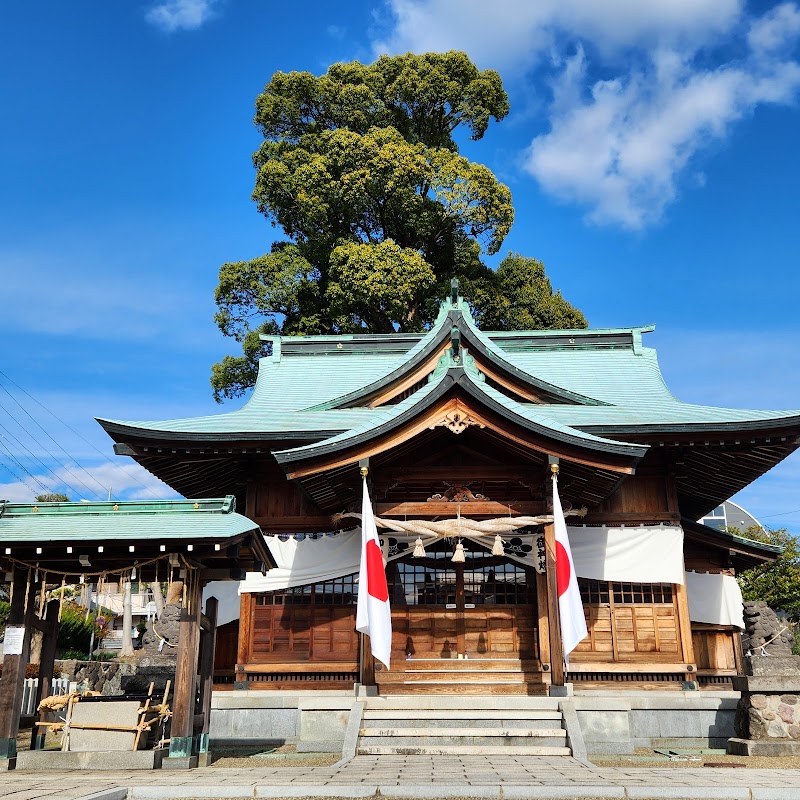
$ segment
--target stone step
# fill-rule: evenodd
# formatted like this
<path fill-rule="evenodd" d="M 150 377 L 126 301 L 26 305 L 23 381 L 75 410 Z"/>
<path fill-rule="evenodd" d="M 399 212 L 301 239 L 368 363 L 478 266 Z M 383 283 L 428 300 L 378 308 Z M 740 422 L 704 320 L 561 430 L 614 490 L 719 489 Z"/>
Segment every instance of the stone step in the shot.
<path fill-rule="evenodd" d="M 371 737 L 410 737 L 423 738 L 456 737 L 473 737 L 478 736 L 482 738 L 501 737 L 534 737 L 565 738 L 566 732 L 560 728 L 543 728 L 529 727 L 509 728 L 445 727 L 405 728 L 401 727 L 372 727 L 363 727 L 360 731 L 360 736 Z"/>
<path fill-rule="evenodd" d="M 363 720 L 390 719 L 395 721 L 424 719 L 431 720 L 433 710 L 437 719 L 448 720 L 472 720 L 481 725 L 486 721 L 500 720 L 504 721 L 515 720 L 525 721 L 536 720 L 544 721 L 549 720 L 561 720 L 562 716 L 558 710 L 537 708 L 522 709 L 442 708 L 398 708 L 393 702 L 392 707 L 381 707 L 369 706 L 364 709 Z"/>
<path fill-rule="evenodd" d="M 438 695 L 425 686 L 417 687 L 419 694 L 412 694 L 406 690 L 410 687 L 401 685 L 387 685 L 381 688 L 381 696 L 377 697 L 365 698 L 365 712 L 375 709 L 386 710 L 392 709 L 405 710 L 503 710 L 526 711 L 533 709 L 541 710 L 558 711 L 559 699 L 541 694 L 528 694 L 525 686 L 521 692 L 519 686 L 493 687 L 480 686 L 474 687 L 461 687 L 465 690 L 471 688 L 476 689 L 469 698 L 464 697 L 466 690 L 454 695 L 452 691 Z M 514 690 L 515 697 L 503 697 L 508 691 L 497 690 Z M 390 689 L 394 689 L 392 696 L 387 696 Z"/>
<path fill-rule="evenodd" d="M 521 736 L 489 738 L 477 735 L 472 736 L 430 737 L 423 739 L 411 736 L 403 737 L 364 736 L 359 739 L 359 747 L 406 747 L 410 748 L 419 747 L 465 747 L 469 746 L 480 747 L 489 752 L 504 751 L 512 748 L 565 747 L 565 737 L 538 737 L 534 739 L 530 737 Z"/>
<path fill-rule="evenodd" d="M 399 712 L 386 711 L 377 716 L 364 716 L 362 723 L 363 727 L 378 728 L 402 728 L 407 729 L 423 726 L 435 728 L 458 727 L 492 730 L 511 728 L 517 730 L 528 727 L 538 729 L 561 728 L 561 716 L 550 711 L 547 718 L 541 718 L 537 715 L 545 712 L 528 712 L 526 716 L 508 717 L 502 713 L 492 712 L 492 716 L 482 716 L 468 717 L 466 711 L 454 715 L 449 712 L 437 712 L 433 715 L 429 710 L 427 715 L 420 714 L 410 718 L 398 717 Z"/>
<path fill-rule="evenodd" d="M 363 746 L 357 747 L 357 753 L 362 755 L 488 755 L 486 746 L 464 745 L 451 745 L 447 746 Z M 572 753 L 568 747 L 548 746 L 508 746 L 489 749 L 493 753 L 515 756 L 568 756 Z"/>

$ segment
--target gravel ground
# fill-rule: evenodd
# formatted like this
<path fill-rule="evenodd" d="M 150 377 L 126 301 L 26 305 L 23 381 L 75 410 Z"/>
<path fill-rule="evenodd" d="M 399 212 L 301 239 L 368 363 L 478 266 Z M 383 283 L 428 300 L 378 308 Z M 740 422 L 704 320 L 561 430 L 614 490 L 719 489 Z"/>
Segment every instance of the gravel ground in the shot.
<path fill-rule="evenodd" d="M 719 768 L 734 768 L 738 767 L 751 768 L 800 769 L 800 757 L 790 757 L 740 756 L 716 754 L 699 754 L 699 760 L 684 759 L 672 761 L 668 759 L 655 757 L 651 759 L 643 758 L 648 755 L 654 755 L 652 749 L 642 748 L 637 748 L 635 752 L 636 759 L 625 755 L 599 755 L 590 757 L 590 761 L 597 766 L 608 767 L 678 768 L 723 765 Z"/>
<path fill-rule="evenodd" d="M 272 747 L 264 747 L 257 750 L 251 749 L 228 750 L 212 751 L 212 767 L 234 768 L 275 767 L 309 767 L 330 766 L 341 759 L 341 754 L 335 753 L 297 753 L 295 745 L 284 745 Z"/>

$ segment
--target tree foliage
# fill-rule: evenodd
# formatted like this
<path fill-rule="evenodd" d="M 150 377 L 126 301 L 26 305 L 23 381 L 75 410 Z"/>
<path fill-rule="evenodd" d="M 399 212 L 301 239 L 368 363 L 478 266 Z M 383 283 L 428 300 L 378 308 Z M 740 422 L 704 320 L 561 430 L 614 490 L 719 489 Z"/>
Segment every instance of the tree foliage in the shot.
<path fill-rule="evenodd" d="M 481 256 L 498 253 L 515 217 L 510 192 L 486 167 L 460 156 L 456 140 L 459 127 L 475 141 L 482 138 L 492 120 L 503 120 L 510 106 L 499 75 L 491 70 L 479 71 L 465 54 L 455 51 L 443 54 L 384 56 L 368 66 L 357 62 L 334 64 L 322 77 L 306 72 L 276 73 L 256 100 L 255 123 L 265 139 L 253 157 L 256 175 L 253 197 L 260 212 L 288 237 L 254 260 L 223 264 L 216 296 L 220 331 L 242 343 L 243 355 L 227 357 L 213 367 L 212 382 L 216 399 L 237 396 L 255 382 L 258 358 L 267 353 L 259 334 L 317 334 L 424 330 L 437 315 L 437 299 L 446 295 L 451 277 L 459 278 L 481 324 L 490 328 L 585 327 L 584 317 L 552 290 L 541 262 L 510 254 L 495 273 L 481 261 Z"/>
<path fill-rule="evenodd" d="M 70 502 L 69 498 L 67 495 L 60 493 L 46 493 L 35 496 L 35 501 L 38 503 L 65 502 Z"/>
<path fill-rule="evenodd" d="M 759 541 L 781 546 L 783 550 L 780 556 L 773 562 L 760 565 L 741 573 L 738 578 L 744 600 L 764 601 L 773 609 L 785 611 L 794 621 L 800 620 L 800 541 L 785 530 L 768 530 L 758 527 L 752 527 L 741 533 L 736 529 L 729 529 L 734 533 Z"/>

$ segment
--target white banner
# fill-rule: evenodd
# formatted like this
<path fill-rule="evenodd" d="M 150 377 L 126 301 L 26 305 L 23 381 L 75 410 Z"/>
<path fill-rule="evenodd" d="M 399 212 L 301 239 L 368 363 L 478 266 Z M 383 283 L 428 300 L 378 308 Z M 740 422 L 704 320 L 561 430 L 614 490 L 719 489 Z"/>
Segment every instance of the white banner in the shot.
<path fill-rule="evenodd" d="M 568 533 L 576 572 L 579 577 L 596 580 L 641 583 L 663 583 L 682 584 L 684 580 L 683 545 L 683 530 L 678 526 L 658 526 L 632 527 L 598 527 L 568 526 Z"/>
<path fill-rule="evenodd" d="M 698 573 L 686 571 L 686 585 L 690 620 L 695 622 L 724 625 L 732 625 L 744 629 L 743 608 L 743 601 L 740 588 L 735 578 L 725 574 Z"/>

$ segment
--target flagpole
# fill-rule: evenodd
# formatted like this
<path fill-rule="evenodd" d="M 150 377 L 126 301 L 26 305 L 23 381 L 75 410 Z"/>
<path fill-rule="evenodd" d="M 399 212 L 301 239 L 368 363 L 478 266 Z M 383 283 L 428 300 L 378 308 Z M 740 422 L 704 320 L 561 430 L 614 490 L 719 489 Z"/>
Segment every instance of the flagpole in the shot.
<path fill-rule="evenodd" d="M 544 525 L 545 557 L 545 572 L 547 580 L 547 600 L 550 646 L 551 686 L 564 686 L 565 680 L 564 657 L 559 608 L 559 600 L 556 565 L 555 523 L 551 522 Z M 558 459 L 550 456 L 550 490 L 552 499 L 553 477 L 557 476 L 559 471 Z"/>

